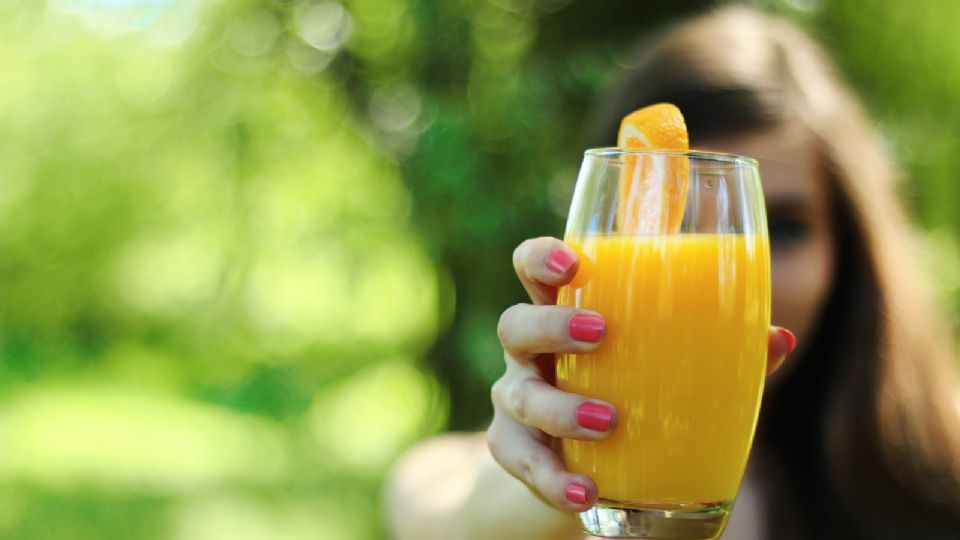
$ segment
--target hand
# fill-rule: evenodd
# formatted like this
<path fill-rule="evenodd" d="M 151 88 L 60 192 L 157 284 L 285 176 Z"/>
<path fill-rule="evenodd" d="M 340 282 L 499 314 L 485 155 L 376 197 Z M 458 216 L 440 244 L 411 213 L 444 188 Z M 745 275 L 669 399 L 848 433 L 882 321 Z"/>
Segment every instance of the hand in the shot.
<path fill-rule="evenodd" d="M 505 374 L 491 387 L 495 414 L 487 433 L 487 441 L 492 455 L 505 470 L 523 482 L 543 500 L 562 510 L 583 511 L 594 505 L 597 498 L 597 486 L 589 476 L 567 472 L 555 450 L 555 438 L 569 438 L 583 440 L 600 440 L 610 435 L 616 423 L 616 410 L 608 403 L 561 391 L 553 386 L 555 353 L 586 353 L 598 349 L 603 343 L 605 325 L 601 314 L 587 310 L 555 305 L 557 288 L 570 282 L 577 271 L 578 263 L 576 253 L 558 239 L 545 237 L 525 241 L 514 252 L 513 261 L 516 272 L 534 304 L 515 304 L 502 314 L 497 330 L 506 362 Z M 790 331 L 772 326 L 769 331 L 767 375 L 776 370 L 796 344 Z"/>

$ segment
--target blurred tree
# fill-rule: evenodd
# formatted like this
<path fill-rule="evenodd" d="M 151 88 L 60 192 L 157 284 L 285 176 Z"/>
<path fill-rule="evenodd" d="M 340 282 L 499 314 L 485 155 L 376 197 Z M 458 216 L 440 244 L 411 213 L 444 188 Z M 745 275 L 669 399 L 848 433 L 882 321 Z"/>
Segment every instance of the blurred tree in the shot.
<path fill-rule="evenodd" d="M 382 476 L 400 450 L 438 429 L 480 429 L 489 414 L 488 388 L 503 367 L 494 329 L 501 310 L 524 297 L 510 264 L 512 249 L 525 237 L 560 234 L 591 108 L 607 86 L 625 71 L 629 49 L 659 26 L 714 4 L 695 0 L 643 6 L 619 0 L 603 7 L 566 0 L 220 0 L 57 0 L 44 3 L 15 0 L 0 3 L 0 324 L 0 538 L 149 539 L 378 538 L 377 497 Z M 906 7 L 895 1 L 766 0 L 760 4 L 802 22 L 828 45 L 859 88 L 915 182 L 905 192 L 929 239 L 926 256 L 946 301 L 960 309 L 960 266 L 956 137 L 960 80 L 951 69 L 960 50 L 949 22 L 958 9 L 948 0 Z"/>

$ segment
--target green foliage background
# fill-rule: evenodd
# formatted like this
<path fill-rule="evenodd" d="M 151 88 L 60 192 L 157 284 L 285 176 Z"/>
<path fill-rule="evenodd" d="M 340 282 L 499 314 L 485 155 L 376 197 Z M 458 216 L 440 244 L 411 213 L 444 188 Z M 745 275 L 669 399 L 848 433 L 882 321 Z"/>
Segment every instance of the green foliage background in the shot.
<path fill-rule="evenodd" d="M 523 298 L 510 268 L 510 252 L 523 237 L 560 234 L 590 107 L 624 69 L 625 50 L 660 25 L 715 3 L 680 1 L 651 6 L 564 0 L 155 0 L 7 0 L 0 4 L 0 537 L 11 539 L 153 539 L 382 538 L 378 492 L 389 465 L 410 443 L 443 429 L 480 429 L 489 412 L 487 390 L 502 368 L 494 327 L 502 308 Z M 913 179 L 903 194 L 923 229 L 921 253 L 948 311 L 960 308 L 960 185 L 953 179 L 960 169 L 960 35 L 953 31 L 960 5 L 948 0 L 909 4 L 894 0 L 769 0 L 758 4 L 802 23 L 834 53 Z"/>

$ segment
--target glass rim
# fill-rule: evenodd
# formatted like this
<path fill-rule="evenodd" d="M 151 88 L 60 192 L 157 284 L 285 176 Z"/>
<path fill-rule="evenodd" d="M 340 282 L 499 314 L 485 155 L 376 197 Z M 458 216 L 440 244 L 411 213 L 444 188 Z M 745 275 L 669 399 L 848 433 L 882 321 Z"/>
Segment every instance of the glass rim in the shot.
<path fill-rule="evenodd" d="M 696 159 L 713 161 L 725 163 L 740 163 L 749 165 L 755 167 L 759 166 L 758 161 L 753 158 L 732 154 L 717 152 L 694 150 L 645 149 L 640 149 L 616 147 L 600 147 L 587 149 L 584 153 L 585 156 L 590 156 L 609 157 L 627 155 L 639 154 L 650 155 L 683 156 Z"/>

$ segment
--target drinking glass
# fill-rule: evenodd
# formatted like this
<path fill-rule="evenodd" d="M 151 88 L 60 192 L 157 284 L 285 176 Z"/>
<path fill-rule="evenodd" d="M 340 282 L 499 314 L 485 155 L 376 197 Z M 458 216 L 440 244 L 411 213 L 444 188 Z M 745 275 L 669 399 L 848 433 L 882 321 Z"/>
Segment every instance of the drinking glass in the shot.
<path fill-rule="evenodd" d="M 692 151 L 657 151 L 604 148 L 586 151 L 568 217 L 564 240 L 580 254 L 580 267 L 573 281 L 559 291 L 558 304 L 598 311 L 607 321 L 606 341 L 596 353 L 559 355 L 556 370 L 558 388 L 612 403 L 619 416 L 613 435 L 603 441 L 562 440 L 565 467 L 594 478 L 600 497 L 595 507 L 579 515 L 584 531 L 597 536 L 660 539 L 713 539 L 722 533 L 742 478 L 757 421 L 765 375 L 770 307 L 770 266 L 767 227 L 757 162 L 747 157 Z"/>

